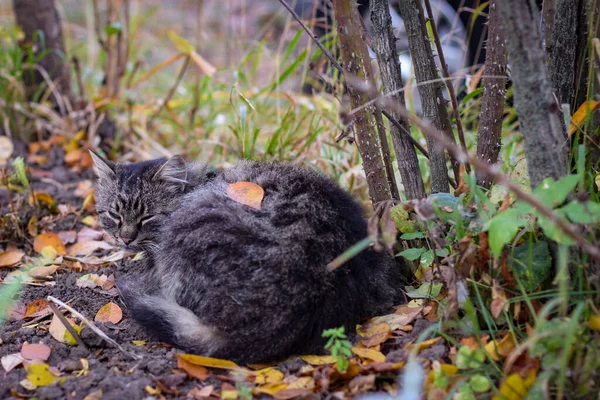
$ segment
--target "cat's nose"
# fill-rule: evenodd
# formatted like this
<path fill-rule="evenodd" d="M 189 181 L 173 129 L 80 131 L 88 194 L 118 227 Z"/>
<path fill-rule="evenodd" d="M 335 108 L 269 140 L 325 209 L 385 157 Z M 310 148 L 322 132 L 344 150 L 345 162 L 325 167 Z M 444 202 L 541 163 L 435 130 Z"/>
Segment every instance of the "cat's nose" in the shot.
<path fill-rule="evenodd" d="M 123 237 L 121 238 L 123 242 L 127 245 L 131 243 L 134 239 L 135 238 L 127 238 Z"/>

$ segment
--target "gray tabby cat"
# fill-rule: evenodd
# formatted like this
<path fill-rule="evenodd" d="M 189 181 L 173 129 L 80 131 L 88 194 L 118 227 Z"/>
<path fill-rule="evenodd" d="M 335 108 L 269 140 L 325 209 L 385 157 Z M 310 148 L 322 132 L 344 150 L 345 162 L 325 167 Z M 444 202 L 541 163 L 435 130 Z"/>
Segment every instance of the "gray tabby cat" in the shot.
<path fill-rule="evenodd" d="M 97 177 L 96 206 L 103 228 L 126 248 L 147 251 L 147 265 L 143 273 L 118 280 L 118 287 L 133 317 L 161 340 L 194 353 L 246 362 L 255 362 L 280 358 L 293 354 L 319 352 L 323 346 L 322 330 L 343 325 L 351 331 L 360 320 L 385 312 L 403 300 L 401 289 L 405 283 L 398 264 L 386 254 L 367 249 L 331 273 L 326 268 L 327 264 L 368 234 L 361 208 L 350 196 L 325 176 L 296 166 L 244 161 L 225 171 L 212 175 L 204 165 L 187 164 L 179 157 L 129 164 L 118 164 L 107 161 L 93 154 Z M 260 209 L 251 208 L 229 198 L 226 191 L 229 184 L 242 181 L 253 182 L 261 186 L 265 193 Z"/>

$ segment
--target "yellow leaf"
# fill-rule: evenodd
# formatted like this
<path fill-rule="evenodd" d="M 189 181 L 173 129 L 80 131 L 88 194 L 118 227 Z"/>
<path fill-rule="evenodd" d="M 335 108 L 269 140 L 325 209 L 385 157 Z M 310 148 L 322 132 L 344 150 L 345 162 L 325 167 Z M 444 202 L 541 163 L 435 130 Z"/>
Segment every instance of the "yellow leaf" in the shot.
<path fill-rule="evenodd" d="M 209 375 L 208 370 L 204 367 L 199 365 L 195 365 L 181 358 L 178 358 L 177 363 L 177 367 L 184 370 L 189 376 L 200 380 L 204 380 L 208 379 Z"/>
<path fill-rule="evenodd" d="M 283 390 L 287 389 L 288 385 L 284 383 L 275 383 L 271 384 L 268 384 L 264 386 L 258 387 L 254 389 L 254 393 L 260 393 L 270 395 L 274 395 L 274 394 Z"/>
<path fill-rule="evenodd" d="M 27 378 L 31 383 L 37 387 L 42 386 L 46 386 L 51 384 L 55 382 L 58 378 L 53 374 L 49 370 L 49 366 L 44 363 L 31 363 L 27 368 Z"/>
<path fill-rule="evenodd" d="M 586 101 L 580 106 L 571 119 L 571 123 L 569 129 L 569 136 L 576 132 L 577 130 L 582 128 L 584 124 L 587 119 L 596 109 L 600 103 L 596 101 Z"/>
<path fill-rule="evenodd" d="M 282 381 L 284 377 L 283 373 L 273 367 L 269 367 L 258 371 L 256 371 L 257 375 L 255 379 L 255 383 L 260 385 L 278 383 Z"/>
<path fill-rule="evenodd" d="M 132 342 L 135 346 L 142 347 L 146 345 L 146 341 L 144 340 L 132 340 Z"/>
<path fill-rule="evenodd" d="M 14 265 L 20 262 L 24 255 L 24 253 L 20 251 L 9 251 L 11 250 L 0 253 L 0 267 L 9 267 Z"/>
<path fill-rule="evenodd" d="M 307 355 L 303 355 L 305 356 L 300 356 L 301 359 L 311 365 L 321 365 L 332 364 L 336 362 L 334 358 L 330 356 L 325 356 Z"/>
<path fill-rule="evenodd" d="M 25 318 L 34 318 L 40 316 L 48 311 L 48 301 L 44 299 L 37 299 L 27 304 L 24 315 Z"/>
<path fill-rule="evenodd" d="M 309 376 L 303 376 L 305 377 L 300 377 L 292 382 L 288 384 L 287 390 L 288 389 L 304 389 L 311 390 L 315 388 L 315 382 L 313 378 Z"/>
<path fill-rule="evenodd" d="M 167 32 L 168 36 L 175 45 L 178 51 L 188 54 L 194 51 L 194 46 L 188 41 L 171 30 L 172 31 Z"/>
<path fill-rule="evenodd" d="M 410 344 L 406 346 L 405 347 L 405 348 L 411 350 L 416 346 L 417 348 L 417 352 L 420 352 L 430 347 L 434 344 L 441 340 L 441 337 L 435 337 L 437 338 L 429 339 L 417 344 Z"/>
<path fill-rule="evenodd" d="M 36 193 L 34 196 L 35 200 L 39 203 L 41 203 L 45 204 L 50 208 L 54 207 L 56 204 L 56 202 L 53 197 L 46 193 Z"/>
<path fill-rule="evenodd" d="M 523 380 L 519 374 L 513 373 L 506 378 L 502 383 L 500 387 L 500 392 L 501 396 L 493 396 L 493 400 L 522 400 L 527 393 L 528 388 Z"/>
<path fill-rule="evenodd" d="M 110 322 L 116 324 L 122 320 L 123 316 L 121 308 L 117 304 L 110 302 L 100 308 L 97 313 L 95 317 L 95 321 L 100 322 Z"/>
<path fill-rule="evenodd" d="M 377 324 L 366 324 L 358 328 L 357 331 L 361 337 L 360 343 L 367 347 L 373 347 L 378 345 L 384 342 L 392 336 L 391 331 L 389 324 L 385 323 L 381 323 Z"/>
<path fill-rule="evenodd" d="M 221 393 L 221 400 L 236 400 L 238 397 L 238 391 L 236 390 L 222 390 Z"/>
<path fill-rule="evenodd" d="M 49 328 L 49 332 L 53 338 L 62 343 L 70 345 L 76 345 L 77 343 L 72 335 L 68 331 L 58 317 L 54 315 L 51 321 Z M 75 324 L 75 322 L 68 317 L 67 320 L 75 330 L 78 334 L 81 330 L 81 327 Z"/>
<path fill-rule="evenodd" d="M 0 136 L 0 167 L 1 167 L 5 166 L 8 159 L 11 155 L 14 149 L 14 147 L 11 139 L 6 136 Z"/>
<path fill-rule="evenodd" d="M 453 375 L 457 374 L 459 370 L 457 366 L 450 364 L 441 364 L 440 367 L 441 370 L 445 373 L 449 375 Z"/>
<path fill-rule="evenodd" d="M 485 346 L 486 351 L 494 361 L 498 361 L 506 357 L 516 348 L 516 344 L 513 337 L 509 332 L 499 342 L 493 341 L 488 342 Z"/>
<path fill-rule="evenodd" d="M 238 182 L 227 185 L 227 194 L 232 200 L 256 209 L 260 209 L 261 204 L 264 196 L 264 191 L 262 187 L 252 182 Z"/>
<path fill-rule="evenodd" d="M 354 354 L 359 356 L 360 358 L 376 362 L 385 362 L 386 359 L 384 355 L 380 352 L 372 349 L 362 348 L 354 346 L 351 350 Z"/>
<path fill-rule="evenodd" d="M 218 368 L 223 369 L 238 370 L 245 371 L 245 369 L 240 367 L 235 363 L 231 361 L 209 357 L 195 355 L 189 354 L 180 354 L 176 357 L 192 364 L 207 367 Z"/>
<path fill-rule="evenodd" d="M 53 248 L 57 254 L 66 255 L 66 250 L 64 245 L 62 241 L 58 235 L 52 232 L 49 232 L 38 235 L 34 240 L 34 250 L 41 254 L 43 248 L 48 246 Z"/>
<path fill-rule="evenodd" d="M 594 315 L 590 317 L 588 323 L 589 328 L 594 329 L 592 330 L 600 331 L 600 315 Z"/>
<path fill-rule="evenodd" d="M 92 227 L 96 225 L 96 219 L 92 216 L 91 215 L 84 218 L 83 218 L 81 222 L 86 225 Z"/>

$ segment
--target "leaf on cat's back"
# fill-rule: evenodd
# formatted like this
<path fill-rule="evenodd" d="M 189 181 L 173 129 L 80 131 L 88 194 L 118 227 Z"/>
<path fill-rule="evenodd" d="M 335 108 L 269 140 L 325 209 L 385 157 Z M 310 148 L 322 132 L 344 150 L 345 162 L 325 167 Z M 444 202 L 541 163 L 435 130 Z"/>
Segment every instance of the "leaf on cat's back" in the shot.
<path fill-rule="evenodd" d="M 264 191 L 262 187 L 252 182 L 238 182 L 227 185 L 227 193 L 228 197 L 237 202 L 256 209 L 260 209 L 264 195 Z"/>

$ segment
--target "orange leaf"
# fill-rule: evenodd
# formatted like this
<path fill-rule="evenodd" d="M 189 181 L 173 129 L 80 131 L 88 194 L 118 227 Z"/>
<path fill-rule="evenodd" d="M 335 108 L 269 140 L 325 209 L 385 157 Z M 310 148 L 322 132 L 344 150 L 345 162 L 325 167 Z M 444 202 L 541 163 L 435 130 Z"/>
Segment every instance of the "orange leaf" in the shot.
<path fill-rule="evenodd" d="M 33 360 L 35 359 L 45 361 L 49 358 L 51 351 L 50 347 L 47 345 L 42 343 L 32 344 L 24 343 L 21 349 L 21 353 L 20 354 L 24 359 L 29 360 Z"/>
<path fill-rule="evenodd" d="M 58 235 L 52 232 L 48 232 L 39 235 L 35 238 L 34 243 L 34 250 L 41 254 L 43 248 L 47 247 L 51 247 L 55 250 L 57 254 L 62 255 L 66 255 L 66 250 L 64 245 L 62 241 Z"/>
<path fill-rule="evenodd" d="M 110 302 L 100 308 L 95 317 L 95 321 L 100 322 L 110 322 L 116 324 L 122 320 L 123 316 L 121 308 L 117 304 Z"/>
<path fill-rule="evenodd" d="M 392 336 L 390 326 L 386 323 L 381 323 L 379 324 L 370 324 L 362 327 L 367 329 L 366 330 L 358 332 L 361 337 L 360 343 L 367 347 L 373 347 L 378 345 L 384 342 Z"/>
<path fill-rule="evenodd" d="M 516 344 L 513 337 L 509 332 L 499 341 L 491 341 L 485 345 L 485 349 L 494 361 L 498 361 L 506 357 L 516 348 Z"/>
<path fill-rule="evenodd" d="M 48 314 L 51 312 L 48 307 L 48 301 L 44 299 L 38 299 L 33 301 L 26 306 L 24 318 L 35 318 L 42 315 Z"/>
<path fill-rule="evenodd" d="M 204 366 L 195 365 L 181 358 L 178 358 L 177 363 L 177 367 L 184 370 L 188 375 L 192 377 L 200 380 L 204 380 L 208 379 L 209 375 L 207 368 L 203 367 Z"/>
<path fill-rule="evenodd" d="M 20 262 L 24 255 L 24 253 L 20 251 L 6 251 L 1 253 L 0 254 L 0 267 L 9 267 L 14 265 Z"/>
<path fill-rule="evenodd" d="M 569 136 L 576 132 L 577 130 L 582 128 L 586 120 L 596 109 L 600 103 L 595 101 L 587 101 L 582 104 L 574 114 L 571 120 L 571 123 L 569 129 Z"/>
<path fill-rule="evenodd" d="M 356 346 L 351 349 L 354 354 L 359 356 L 361 359 L 370 360 L 376 362 L 385 362 L 386 358 L 385 357 L 381 352 L 371 349 L 361 348 Z"/>
<path fill-rule="evenodd" d="M 228 185 L 227 190 L 227 194 L 232 200 L 256 209 L 260 209 L 261 204 L 264 196 L 264 191 L 262 187 L 252 182 L 237 182 Z"/>

